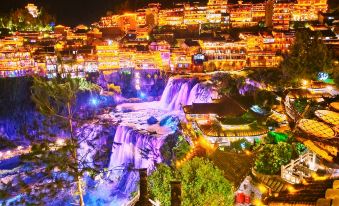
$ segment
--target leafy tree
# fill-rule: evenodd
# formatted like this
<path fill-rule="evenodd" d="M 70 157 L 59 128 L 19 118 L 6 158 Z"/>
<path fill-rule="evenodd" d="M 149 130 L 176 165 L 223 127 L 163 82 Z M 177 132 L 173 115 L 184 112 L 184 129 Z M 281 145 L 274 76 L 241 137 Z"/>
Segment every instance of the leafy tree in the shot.
<path fill-rule="evenodd" d="M 227 73 L 216 73 L 212 78 L 212 82 L 216 85 L 219 95 L 228 96 L 238 95 L 239 93 L 239 88 L 244 84 L 245 80 L 243 77 L 236 78 Z"/>
<path fill-rule="evenodd" d="M 175 156 L 176 157 L 174 158 L 179 160 L 185 157 L 188 152 L 190 151 L 191 147 L 190 145 L 183 136 L 180 135 L 178 138 L 178 140 L 175 147 L 174 146 L 173 151 Z"/>
<path fill-rule="evenodd" d="M 254 93 L 254 100 L 256 104 L 261 106 L 265 108 L 270 108 L 274 105 L 279 103 L 278 102 L 276 99 L 277 96 L 272 92 L 271 91 L 263 90 L 256 90 Z"/>
<path fill-rule="evenodd" d="M 160 201 L 162 205 L 170 205 L 171 195 L 170 191 L 171 191 L 170 181 L 175 179 L 175 175 L 171 168 L 165 164 L 159 164 L 156 169 L 152 174 L 152 175 L 148 177 L 148 181 L 151 195 L 155 200 L 159 200 Z"/>
<path fill-rule="evenodd" d="M 263 83 L 267 85 L 273 86 L 277 89 L 279 90 L 283 89 L 283 84 L 284 79 L 281 78 L 282 74 L 282 71 L 279 69 L 273 68 L 261 68 L 259 69 L 249 70 L 248 78 L 252 79 L 258 82 Z"/>
<path fill-rule="evenodd" d="M 40 10 L 37 17 L 33 17 L 28 11 L 28 10 L 24 8 L 20 8 L 10 12 L 9 14 L 0 16 L 0 28 L 7 28 L 14 31 L 22 30 L 29 31 L 38 31 L 51 30 L 52 28 L 49 23 L 55 22 L 55 18 L 49 14 L 42 8 Z"/>
<path fill-rule="evenodd" d="M 264 145 L 262 149 L 259 153 L 256 158 L 255 165 L 255 169 L 259 172 L 265 174 L 276 174 L 280 169 L 282 165 L 285 165 L 289 163 L 291 159 L 292 155 L 292 148 L 290 144 L 284 142 L 280 142 L 276 144 L 268 144 Z"/>
<path fill-rule="evenodd" d="M 287 82 L 295 85 L 299 84 L 302 79 L 316 79 L 319 72 L 325 71 L 329 71 L 332 67 L 332 56 L 330 51 L 327 46 L 323 44 L 319 34 L 317 33 L 313 35 L 306 31 L 296 32 L 296 38 L 294 44 L 291 46 L 290 51 L 284 58 L 281 64 L 282 74 L 282 78 L 285 81 L 289 80 L 292 82 Z"/>
<path fill-rule="evenodd" d="M 21 204 L 46 204 L 46 202 L 57 198 L 58 199 L 69 196 L 74 188 L 76 194 L 79 198 L 80 205 L 84 205 L 83 196 L 83 191 L 84 183 L 81 179 L 86 172 L 92 173 L 97 172 L 93 166 L 92 162 L 88 162 L 86 155 L 79 153 L 81 143 L 87 141 L 86 137 L 80 139 L 77 132 L 75 130 L 80 127 L 81 122 L 76 115 L 76 103 L 77 95 L 82 91 L 87 91 L 98 90 L 98 87 L 87 82 L 83 79 L 72 79 L 69 77 L 65 79 L 55 79 L 48 81 L 39 77 L 34 77 L 32 89 L 32 99 L 40 113 L 45 116 L 45 120 L 42 124 L 36 136 L 31 137 L 31 152 L 22 158 L 27 168 L 24 173 L 18 176 L 10 184 L 11 188 L 7 191 L 19 191 L 23 197 L 19 200 Z M 69 136 L 61 140 L 56 136 L 61 132 Z"/>
<path fill-rule="evenodd" d="M 231 148 L 236 150 L 237 151 L 244 151 L 242 150 L 247 149 L 251 147 L 251 143 L 249 142 L 245 139 L 241 139 L 231 142 Z"/>
<path fill-rule="evenodd" d="M 171 165 L 174 161 L 182 159 L 190 150 L 191 148 L 190 144 L 187 142 L 185 138 L 177 133 L 169 135 L 167 138 L 166 138 L 164 143 L 160 149 L 162 157 L 163 157 L 165 163 Z"/>
<path fill-rule="evenodd" d="M 159 165 L 158 169 L 149 177 L 149 186 L 151 194 L 154 199 L 159 200 L 164 205 L 170 205 L 170 188 L 169 184 L 171 180 L 176 179 L 181 180 L 182 184 L 182 198 L 183 196 L 182 204 L 183 206 L 190 205 L 209 205 L 213 206 L 220 205 L 233 205 L 233 188 L 231 183 L 223 177 L 223 172 L 219 169 L 209 160 L 202 158 L 194 158 L 186 163 L 176 170 L 172 171 L 170 167 L 165 165 Z"/>

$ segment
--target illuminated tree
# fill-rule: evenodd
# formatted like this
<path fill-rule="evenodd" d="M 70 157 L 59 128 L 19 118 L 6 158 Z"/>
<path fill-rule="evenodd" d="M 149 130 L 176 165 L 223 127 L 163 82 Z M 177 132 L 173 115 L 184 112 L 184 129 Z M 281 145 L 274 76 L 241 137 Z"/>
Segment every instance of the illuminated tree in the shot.
<path fill-rule="evenodd" d="M 228 206 L 233 205 L 233 188 L 231 183 L 223 177 L 223 172 L 219 169 L 209 160 L 202 158 L 195 158 L 186 162 L 180 168 L 173 170 L 168 166 L 163 164 L 159 165 L 157 169 L 149 178 L 149 186 L 152 198 L 160 201 L 162 205 L 169 206 L 170 204 L 170 181 L 176 179 L 181 181 L 182 185 L 182 206 L 195 205 L 209 205 L 213 206 L 222 205 Z"/>
<path fill-rule="evenodd" d="M 42 7 L 40 11 L 39 10 L 38 16 L 34 17 L 30 14 L 28 10 L 24 8 L 20 8 L 8 13 L 10 14 L 0 16 L 0 28 L 7 28 L 14 31 L 22 30 L 27 31 L 50 31 L 52 28 L 50 24 L 53 22 L 55 22 L 55 18 L 46 12 Z"/>
<path fill-rule="evenodd" d="M 63 79 L 55 79 L 48 81 L 39 77 L 35 77 L 32 88 L 32 99 L 35 104 L 37 109 L 45 118 L 36 134 L 27 138 L 31 139 L 31 152 L 22 158 L 27 168 L 24 172 L 16 177 L 5 189 L 6 192 L 15 194 L 19 192 L 21 195 L 18 204 L 40 205 L 55 199 L 70 198 L 70 191 L 74 188 L 76 194 L 79 198 L 80 205 L 84 205 L 83 196 L 83 191 L 84 183 L 81 179 L 85 173 L 93 174 L 98 171 L 87 158 L 86 154 L 79 152 L 80 144 L 88 139 L 76 131 L 81 125 L 81 121 L 76 113 L 76 105 L 77 95 L 83 91 L 92 91 L 100 89 L 95 85 L 89 83 L 82 79 L 73 79 L 69 78 Z M 62 133 L 67 135 L 62 140 L 57 136 Z"/>
<path fill-rule="evenodd" d="M 300 83 L 302 79 L 316 79 L 319 72 L 327 71 L 331 71 L 332 67 L 332 56 L 330 50 L 323 43 L 318 33 L 311 35 L 308 31 L 296 32 L 296 38 L 293 45 L 291 46 L 290 51 L 284 58 L 283 62 L 281 63 L 282 75 L 283 80 L 288 83 L 288 79 L 292 84 L 296 85 Z"/>

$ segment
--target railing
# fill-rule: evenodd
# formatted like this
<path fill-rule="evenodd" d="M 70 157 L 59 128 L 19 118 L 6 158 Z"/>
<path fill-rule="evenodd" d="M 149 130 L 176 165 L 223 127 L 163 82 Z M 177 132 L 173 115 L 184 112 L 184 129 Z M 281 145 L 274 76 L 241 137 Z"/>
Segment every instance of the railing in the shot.
<path fill-rule="evenodd" d="M 296 160 L 291 160 L 291 163 L 281 166 L 281 177 L 286 181 L 292 184 L 299 184 L 306 177 L 311 177 L 310 171 L 316 171 L 317 170 L 316 157 L 315 153 L 309 152 L 308 152 L 295 159 Z M 309 171 L 303 171 L 296 169 L 295 168 L 295 167 L 299 167 L 304 165 L 308 166 L 307 170 L 311 170 Z"/>

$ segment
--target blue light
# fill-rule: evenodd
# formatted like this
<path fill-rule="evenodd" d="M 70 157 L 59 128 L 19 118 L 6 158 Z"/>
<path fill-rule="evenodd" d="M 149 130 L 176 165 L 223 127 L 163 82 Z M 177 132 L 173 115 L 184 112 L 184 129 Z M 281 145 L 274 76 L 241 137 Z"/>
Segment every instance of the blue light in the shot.
<path fill-rule="evenodd" d="M 329 74 L 325 72 L 319 72 L 318 75 L 318 80 L 323 81 L 327 80 L 329 78 Z"/>
<path fill-rule="evenodd" d="M 142 92 L 140 92 L 139 95 L 139 97 L 143 99 L 146 98 L 146 94 Z"/>
<path fill-rule="evenodd" d="M 240 144 L 243 150 L 246 146 L 244 142 Z"/>
<path fill-rule="evenodd" d="M 96 98 L 91 98 L 90 100 L 90 104 L 94 106 L 97 106 L 99 104 L 99 100 Z"/>

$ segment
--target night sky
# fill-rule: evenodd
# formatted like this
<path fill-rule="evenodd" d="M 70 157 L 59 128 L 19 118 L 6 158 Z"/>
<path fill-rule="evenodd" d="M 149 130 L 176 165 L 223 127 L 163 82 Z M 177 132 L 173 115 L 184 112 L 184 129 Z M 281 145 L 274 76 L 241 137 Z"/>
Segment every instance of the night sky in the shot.
<path fill-rule="evenodd" d="M 149 2 L 159 2 L 163 5 L 168 7 L 174 3 L 174 2 L 185 1 L 187 2 L 188 0 L 0 0 L 0 12 L 3 13 L 18 8 L 22 8 L 28 3 L 34 3 L 39 6 L 43 6 L 49 13 L 56 17 L 57 21 L 57 24 L 62 24 L 66 25 L 73 26 L 77 25 L 81 23 L 88 24 L 98 21 L 100 17 L 105 15 L 108 10 L 115 11 L 122 11 L 122 6 L 126 10 L 133 10 L 137 8 L 141 8 Z M 199 0 L 202 2 L 207 2 L 207 0 Z M 329 0 L 335 2 L 338 0 Z M 196 0 L 189 0 L 191 1 L 198 1 Z"/>
<path fill-rule="evenodd" d="M 88 24 L 98 21 L 100 17 L 105 15 L 107 11 L 122 11 L 118 8 L 124 8 L 124 10 L 133 10 L 137 8 L 141 8 L 149 2 L 161 2 L 165 6 L 169 6 L 173 4 L 173 2 L 184 1 L 182 0 L 157 0 L 159 1 L 153 0 L 0 0 L 0 13 L 8 12 L 13 9 L 19 8 L 23 8 L 27 3 L 33 3 L 39 6 L 43 6 L 49 13 L 56 17 L 57 21 L 57 24 L 61 24 L 73 26 L 77 25 L 81 23 Z M 208 0 L 201 0 L 206 1 Z"/>

